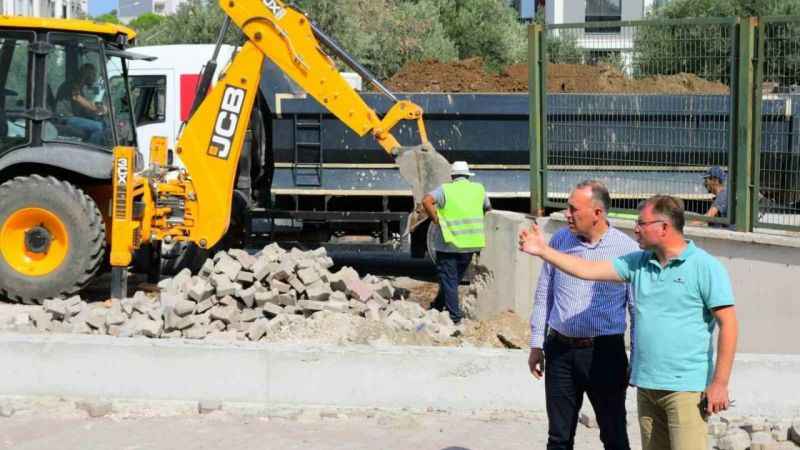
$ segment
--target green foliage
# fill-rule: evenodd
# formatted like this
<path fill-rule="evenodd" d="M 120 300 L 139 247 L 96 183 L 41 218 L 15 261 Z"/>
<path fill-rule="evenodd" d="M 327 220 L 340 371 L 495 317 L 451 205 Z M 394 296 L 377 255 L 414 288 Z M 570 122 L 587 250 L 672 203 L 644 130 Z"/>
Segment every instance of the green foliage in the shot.
<path fill-rule="evenodd" d="M 161 24 L 165 19 L 164 17 L 153 13 L 146 13 L 129 22 L 128 26 L 140 33 L 151 29 Z"/>
<path fill-rule="evenodd" d="M 800 15 L 800 0 L 672 0 L 651 13 L 651 17 L 671 18 L 706 17 L 761 16 L 786 15 Z"/>
<path fill-rule="evenodd" d="M 552 30 L 546 34 L 546 49 L 548 62 L 558 64 L 579 64 L 583 63 L 583 51 L 577 45 L 577 38 L 572 34 L 565 33 L 555 34 Z"/>
<path fill-rule="evenodd" d="M 139 45 L 191 44 L 196 43 L 214 43 L 223 24 L 224 16 L 216 1 L 190 0 L 180 6 L 174 15 L 165 16 L 157 25 L 142 31 L 138 38 Z M 233 45 L 241 44 L 241 36 L 238 31 L 234 32 L 229 30 L 224 42 Z"/>
<path fill-rule="evenodd" d="M 462 59 L 476 56 L 482 57 L 490 68 L 496 69 L 526 60 L 527 38 L 525 26 L 518 21 L 517 13 L 505 0 L 435 0 L 439 7 L 439 13 L 448 37 L 454 42 L 458 50 L 458 57 Z"/>
<path fill-rule="evenodd" d="M 121 24 L 121 21 L 118 19 L 116 10 L 112 10 L 111 12 L 103 14 L 97 16 L 92 18 L 93 21 L 117 24 Z"/>

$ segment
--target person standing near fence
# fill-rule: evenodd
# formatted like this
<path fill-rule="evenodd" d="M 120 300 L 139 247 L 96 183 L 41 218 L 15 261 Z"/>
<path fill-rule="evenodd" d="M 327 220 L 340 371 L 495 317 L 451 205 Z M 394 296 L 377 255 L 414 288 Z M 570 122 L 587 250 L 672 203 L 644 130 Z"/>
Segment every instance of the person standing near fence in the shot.
<path fill-rule="evenodd" d="M 589 397 L 600 429 L 600 437 L 605 449 L 630 449 L 626 421 L 625 401 L 628 384 L 628 361 L 625 349 L 626 309 L 633 306 L 631 291 L 626 285 L 610 282 L 583 281 L 545 263 L 540 273 L 531 320 L 531 334 L 529 368 L 535 378 L 545 377 L 546 406 L 548 417 L 548 436 L 547 449 L 572 449 L 584 392 Z M 610 226 L 606 216 L 611 202 L 608 190 L 600 181 L 588 180 L 577 185 L 569 197 L 566 215 L 568 226 L 558 231 L 549 242 L 553 248 L 585 259 L 598 261 L 621 256 L 638 250 L 635 241 L 622 232 Z"/>
<path fill-rule="evenodd" d="M 725 185 L 727 177 L 726 173 L 720 166 L 712 166 L 704 173 L 703 180 L 703 185 L 708 192 L 714 196 L 711 205 L 704 215 L 708 217 L 718 217 L 723 218 L 728 217 L 728 193 Z M 735 229 L 733 222 L 733 217 L 730 217 L 731 221 L 730 225 L 712 222 L 707 223 L 710 227 Z M 694 226 L 701 226 L 705 223 L 701 221 L 692 221 L 690 224 Z"/>
<path fill-rule="evenodd" d="M 642 251 L 634 252 L 612 260 L 590 261 L 560 252 L 547 245 L 537 225 L 519 234 L 520 250 L 540 257 L 552 265 L 576 277 L 587 280 L 627 282 L 632 284 L 636 301 L 634 318 L 636 325 L 633 341 L 631 383 L 636 386 L 639 419 L 643 450 L 690 450 L 707 448 L 707 416 L 728 409 L 729 403 L 728 383 L 731 375 L 738 333 L 738 325 L 730 280 L 724 265 L 683 236 L 685 217 L 682 201 L 669 196 L 654 196 L 642 203 L 634 231 Z M 715 324 L 719 324 L 718 354 L 714 365 L 712 340 Z"/>

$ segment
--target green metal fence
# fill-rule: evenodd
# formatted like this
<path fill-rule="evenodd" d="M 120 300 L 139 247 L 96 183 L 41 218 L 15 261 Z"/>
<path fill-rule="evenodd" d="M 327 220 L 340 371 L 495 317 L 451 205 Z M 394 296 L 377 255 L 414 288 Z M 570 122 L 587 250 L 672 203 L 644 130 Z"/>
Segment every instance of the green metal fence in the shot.
<path fill-rule="evenodd" d="M 735 145 L 734 133 L 737 19 L 722 19 L 585 23 L 546 26 L 543 37 L 544 82 L 546 86 L 544 149 L 546 206 L 563 207 L 572 186 L 586 178 L 600 179 L 610 187 L 615 210 L 633 211 L 641 200 L 658 193 L 675 195 L 686 200 L 687 210 L 702 213 L 709 209 L 713 196 L 703 187 L 703 175 L 710 167 L 718 166 L 730 172 Z M 715 222 L 730 223 L 733 217 L 729 211 Z M 732 195 L 730 190 L 720 195 Z"/>
<path fill-rule="evenodd" d="M 758 28 L 755 86 L 756 92 L 754 134 L 754 184 L 757 189 L 758 201 L 754 202 L 753 213 L 755 220 L 755 226 L 784 229 L 800 229 L 800 109 L 800 31 L 800 17 L 767 17 L 760 20 Z"/>

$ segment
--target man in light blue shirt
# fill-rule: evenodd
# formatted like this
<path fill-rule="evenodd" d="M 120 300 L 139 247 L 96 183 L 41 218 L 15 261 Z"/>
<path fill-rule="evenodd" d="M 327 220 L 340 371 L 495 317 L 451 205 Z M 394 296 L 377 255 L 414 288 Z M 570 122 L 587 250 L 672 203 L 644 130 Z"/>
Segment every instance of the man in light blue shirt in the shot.
<path fill-rule="evenodd" d="M 610 261 L 588 261 L 555 251 L 546 244 L 537 226 L 520 234 L 520 250 L 542 257 L 545 261 L 574 276 L 588 280 L 627 282 L 632 284 L 636 300 L 634 316 L 636 321 L 631 384 L 638 386 L 637 402 L 643 449 L 705 449 L 707 445 L 707 416 L 727 409 L 729 405 L 728 386 L 734 358 L 738 329 L 733 297 L 728 274 L 718 261 L 682 236 L 685 219 L 682 201 L 668 196 L 655 196 L 642 203 L 634 232 L 643 251 L 629 254 Z M 719 324 L 718 355 L 714 365 L 712 337 L 715 324 Z"/>

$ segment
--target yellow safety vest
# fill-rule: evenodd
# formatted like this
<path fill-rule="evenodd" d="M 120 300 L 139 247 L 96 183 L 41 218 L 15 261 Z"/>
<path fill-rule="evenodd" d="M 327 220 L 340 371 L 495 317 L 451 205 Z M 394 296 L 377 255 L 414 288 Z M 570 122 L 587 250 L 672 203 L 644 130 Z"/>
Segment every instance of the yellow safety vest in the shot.
<path fill-rule="evenodd" d="M 445 242 L 460 249 L 471 248 L 483 248 L 485 244 L 484 223 L 484 206 L 485 190 L 482 184 L 471 182 L 467 180 L 460 180 L 456 182 L 442 184 L 445 198 L 445 207 L 437 210 L 443 238 Z"/>

